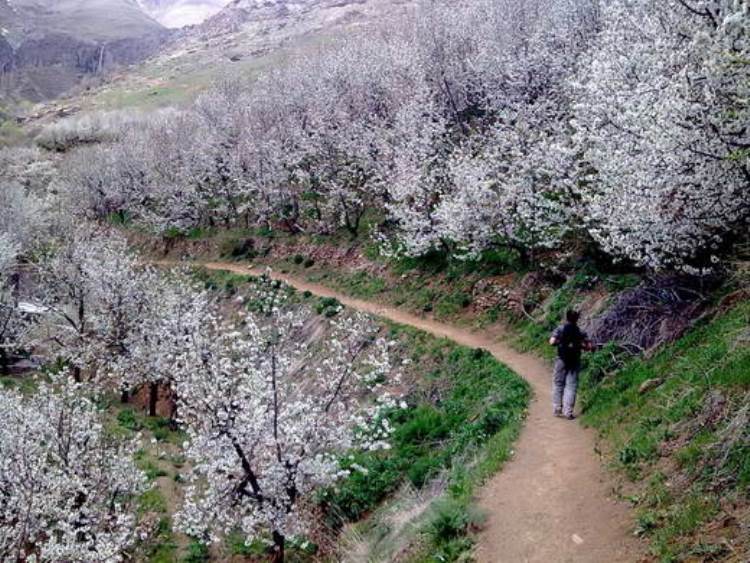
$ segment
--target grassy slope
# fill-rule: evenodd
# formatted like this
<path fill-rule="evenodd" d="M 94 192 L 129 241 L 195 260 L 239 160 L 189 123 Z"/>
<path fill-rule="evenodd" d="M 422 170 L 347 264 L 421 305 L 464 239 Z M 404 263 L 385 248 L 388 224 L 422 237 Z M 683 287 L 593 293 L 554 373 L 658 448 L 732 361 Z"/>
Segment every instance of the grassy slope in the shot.
<path fill-rule="evenodd" d="M 750 301 L 741 300 L 649 358 L 637 358 L 624 355 L 611 345 L 588 357 L 582 383 L 583 422 L 597 429 L 601 437 L 601 446 L 612 468 L 624 477 L 623 492 L 635 506 L 634 531 L 650 538 L 653 555 L 659 561 L 715 560 L 746 561 L 750 554 L 747 530 L 750 525 L 750 347 Z M 257 263 L 266 262 L 358 297 L 399 305 L 414 311 L 428 313 L 445 320 L 482 327 L 498 322 L 508 327 L 507 311 L 495 307 L 478 314 L 472 310 L 472 287 L 485 277 L 505 278 L 512 289 L 524 275 L 512 256 L 492 255 L 480 263 L 454 263 L 435 257 L 418 261 L 379 263 L 376 268 L 355 271 L 314 262 L 304 256 L 289 255 L 280 263 L 273 251 L 264 258 L 265 250 L 290 242 L 282 236 L 255 242 L 259 255 L 243 256 Z M 604 274 L 585 264 L 545 296 L 531 317 L 512 320 L 511 337 L 519 348 L 551 356 L 553 350 L 545 344 L 547 335 L 569 305 L 581 303 L 597 292 L 611 297 L 641 281 L 634 274 Z M 237 241 L 243 241 L 247 234 L 222 234 L 212 252 L 237 257 Z M 656 387 L 640 390 L 647 380 Z M 351 244 L 342 239 L 334 239 L 333 244 Z M 321 242 L 313 237 L 306 242 L 313 245 Z"/>
<path fill-rule="evenodd" d="M 746 301 L 691 332 L 650 359 L 632 359 L 613 375 L 597 383 L 590 369 L 584 383 L 584 422 L 598 429 L 610 448 L 613 464 L 637 483 L 631 499 L 637 508 L 637 532 L 650 535 L 653 553 L 662 561 L 703 560 L 750 556 L 750 544 L 741 545 L 731 525 L 717 529 L 715 524 L 722 522 L 729 524 L 746 510 L 750 491 L 750 328 L 750 302 Z M 649 381 L 663 384 L 647 391 Z"/>

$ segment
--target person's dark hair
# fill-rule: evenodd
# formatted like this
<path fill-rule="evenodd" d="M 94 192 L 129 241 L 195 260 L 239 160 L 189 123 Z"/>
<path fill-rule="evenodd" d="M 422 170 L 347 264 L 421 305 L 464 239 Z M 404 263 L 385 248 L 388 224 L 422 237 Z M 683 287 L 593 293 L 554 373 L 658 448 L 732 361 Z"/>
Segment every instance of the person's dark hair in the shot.
<path fill-rule="evenodd" d="M 578 311 L 571 309 L 569 309 L 566 313 L 566 318 L 567 322 L 574 324 L 578 323 L 580 317 L 580 313 Z"/>

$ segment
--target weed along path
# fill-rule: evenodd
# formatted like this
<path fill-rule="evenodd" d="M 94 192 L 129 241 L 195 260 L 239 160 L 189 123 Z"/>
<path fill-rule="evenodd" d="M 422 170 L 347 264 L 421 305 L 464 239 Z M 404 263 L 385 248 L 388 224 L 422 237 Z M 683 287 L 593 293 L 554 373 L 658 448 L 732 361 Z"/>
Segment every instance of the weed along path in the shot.
<path fill-rule="evenodd" d="M 273 272 L 272 277 L 304 291 L 323 297 L 334 297 L 346 306 L 420 329 L 469 347 L 484 348 L 530 383 L 536 397 L 530 405 L 527 422 L 517 442 L 512 460 L 482 488 L 478 503 L 488 516 L 475 556 L 480 563 L 633 563 L 640 559 L 638 543 L 630 531 L 631 522 L 626 506 L 614 500 L 606 476 L 594 451 L 593 435 L 577 423 L 551 416 L 549 401 L 551 374 L 550 366 L 540 358 L 519 352 L 484 335 L 423 318 L 395 308 L 348 297 L 325 287 Z M 235 263 L 202 263 L 205 268 L 259 276 L 263 271 Z"/>

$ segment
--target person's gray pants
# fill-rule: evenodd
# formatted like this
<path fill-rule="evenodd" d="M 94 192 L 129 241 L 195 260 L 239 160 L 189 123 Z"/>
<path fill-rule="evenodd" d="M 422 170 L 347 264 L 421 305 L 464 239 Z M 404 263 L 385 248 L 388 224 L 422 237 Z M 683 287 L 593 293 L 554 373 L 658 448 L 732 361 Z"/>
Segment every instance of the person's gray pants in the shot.
<path fill-rule="evenodd" d="M 554 366 L 553 410 L 555 414 L 563 413 L 566 417 L 572 415 L 575 404 L 578 384 L 578 377 L 580 368 L 572 369 L 567 369 L 561 359 L 557 359 Z"/>

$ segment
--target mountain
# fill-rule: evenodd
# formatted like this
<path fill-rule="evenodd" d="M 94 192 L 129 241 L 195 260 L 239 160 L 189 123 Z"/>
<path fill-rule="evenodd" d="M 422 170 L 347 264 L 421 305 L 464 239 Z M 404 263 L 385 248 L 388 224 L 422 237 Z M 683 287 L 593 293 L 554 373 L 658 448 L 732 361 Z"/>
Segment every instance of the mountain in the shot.
<path fill-rule="evenodd" d="M 349 29 L 371 24 L 413 9 L 418 0 L 235 0 L 201 24 L 174 32 L 173 39 L 154 55 L 136 67 L 114 75 L 107 83 L 92 89 L 68 104 L 82 110 L 101 109 L 118 109 L 126 106 L 159 107 L 177 104 L 192 98 L 218 79 L 228 76 L 252 78 L 264 70 L 281 64 L 285 58 L 312 51 L 339 34 Z M 175 0 L 140 0 L 144 2 L 170 2 Z"/>
<path fill-rule="evenodd" d="M 228 0 L 139 0 L 142 9 L 152 17 L 166 27 L 175 28 L 199 24 L 217 13 L 227 4 Z"/>
<path fill-rule="evenodd" d="M 12 0 L 0 0 L 0 74 L 0 98 L 7 100 L 26 100 L 37 101 L 53 98 L 72 88 L 85 76 L 98 74 L 115 66 L 135 63 L 154 53 L 169 36 L 169 31 L 143 11 L 136 0 Z"/>

